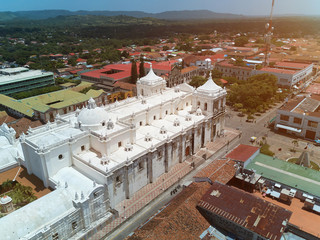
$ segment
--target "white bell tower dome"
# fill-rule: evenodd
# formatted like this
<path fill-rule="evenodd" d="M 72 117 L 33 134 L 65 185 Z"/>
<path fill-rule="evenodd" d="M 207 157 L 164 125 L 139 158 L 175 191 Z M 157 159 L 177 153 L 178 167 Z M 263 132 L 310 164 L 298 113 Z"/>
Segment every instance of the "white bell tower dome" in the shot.
<path fill-rule="evenodd" d="M 145 76 L 139 79 L 136 84 L 137 90 L 137 95 L 146 96 L 151 96 L 155 94 L 161 93 L 161 91 L 165 90 L 166 86 L 166 81 L 161 77 L 156 75 L 153 70 L 152 68 L 152 64 L 150 62 L 150 68 L 149 73 Z"/>

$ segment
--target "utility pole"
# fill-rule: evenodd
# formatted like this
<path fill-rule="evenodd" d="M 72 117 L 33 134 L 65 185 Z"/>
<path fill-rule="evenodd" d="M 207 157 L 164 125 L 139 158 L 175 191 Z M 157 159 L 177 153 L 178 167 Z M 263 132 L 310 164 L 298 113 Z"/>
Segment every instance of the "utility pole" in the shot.
<path fill-rule="evenodd" d="M 269 65 L 269 57 L 270 53 L 271 39 L 273 35 L 273 34 L 274 27 L 272 25 L 272 21 L 274 5 L 275 0 L 272 0 L 272 6 L 269 21 L 265 26 L 265 27 L 267 31 L 264 37 L 265 37 L 266 46 L 265 59 L 264 65 L 267 66 Z"/>

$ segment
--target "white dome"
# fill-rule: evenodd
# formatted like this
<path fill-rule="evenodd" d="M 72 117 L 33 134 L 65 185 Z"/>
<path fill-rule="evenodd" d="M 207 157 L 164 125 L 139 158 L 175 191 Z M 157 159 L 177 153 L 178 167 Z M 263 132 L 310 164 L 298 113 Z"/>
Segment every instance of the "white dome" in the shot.
<path fill-rule="evenodd" d="M 212 78 L 211 72 L 210 71 L 210 76 L 206 83 L 196 89 L 197 91 L 197 93 L 213 96 L 218 94 L 221 93 L 226 93 L 226 91 L 215 83 L 214 82 Z"/>
<path fill-rule="evenodd" d="M 92 98 L 91 98 L 88 103 L 88 108 L 83 108 L 80 112 L 77 118 L 78 122 L 80 122 L 82 126 L 97 126 L 101 125 L 102 127 L 102 123 L 107 121 L 108 118 L 109 120 L 108 114 L 103 108 L 99 107 L 97 107 L 93 99 Z"/>
<path fill-rule="evenodd" d="M 166 81 L 161 77 L 157 76 L 154 72 L 152 68 L 152 64 L 150 64 L 150 69 L 149 73 L 145 76 L 139 79 L 139 83 L 147 85 L 152 85 L 156 84 L 161 83 L 164 81 Z"/>

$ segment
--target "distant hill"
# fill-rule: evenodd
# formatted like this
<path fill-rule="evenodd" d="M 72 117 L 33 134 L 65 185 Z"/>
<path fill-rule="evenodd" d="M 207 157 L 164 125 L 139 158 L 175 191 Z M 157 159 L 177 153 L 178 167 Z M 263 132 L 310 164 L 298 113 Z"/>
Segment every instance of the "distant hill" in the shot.
<path fill-rule="evenodd" d="M 241 15 L 222 13 L 218 13 L 206 10 L 179 11 L 168 11 L 160 13 L 148 13 L 140 11 L 79 11 L 57 10 L 41 10 L 37 11 L 28 11 L 6 12 L 0 12 L 0 21 L 7 21 L 22 18 L 27 19 L 38 20 L 52 18 L 59 16 L 67 16 L 78 15 L 82 16 L 85 15 L 108 16 L 117 16 L 122 15 L 139 18 L 153 18 L 171 20 L 199 19 L 229 19 L 242 18 L 245 16 Z"/>

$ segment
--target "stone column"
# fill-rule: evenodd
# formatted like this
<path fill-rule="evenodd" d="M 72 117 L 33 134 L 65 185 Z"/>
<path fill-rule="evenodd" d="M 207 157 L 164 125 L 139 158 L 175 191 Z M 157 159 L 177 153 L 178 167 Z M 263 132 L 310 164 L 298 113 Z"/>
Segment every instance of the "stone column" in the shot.
<path fill-rule="evenodd" d="M 148 179 L 149 183 L 152 183 L 153 181 L 153 159 L 155 156 L 156 148 L 152 147 L 151 146 L 151 150 L 150 148 L 148 155 L 147 162 Z"/>
<path fill-rule="evenodd" d="M 165 145 L 165 157 L 164 161 L 165 167 L 165 171 L 166 173 L 169 172 L 170 168 L 169 166 L 169 162 L 173 161 L 172 160 L 172 141 L 169 137 Z"/>
<path fill-rule="evenodd" d="M 123 169 L 124 169 L 124 175 L 123 173 L 124 178 L 123 181 L 125 189 L 125 195 L 126 199 L 129 199 L 130 197 L 130 189 L 129 174 L 129 169 L 130 165 L 126 165 Z"/>

